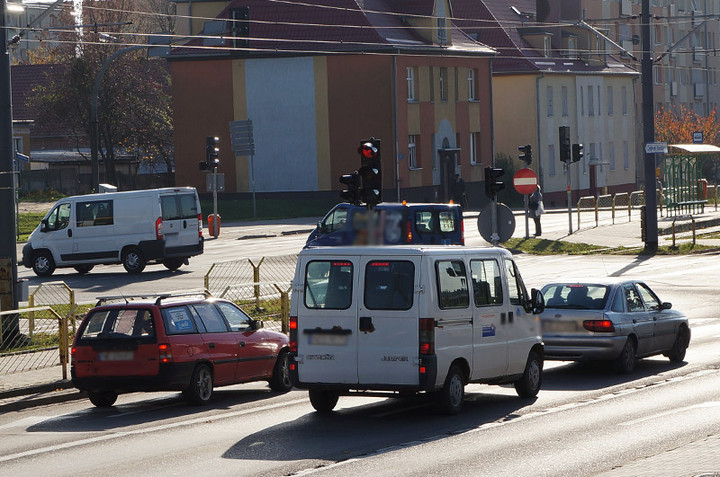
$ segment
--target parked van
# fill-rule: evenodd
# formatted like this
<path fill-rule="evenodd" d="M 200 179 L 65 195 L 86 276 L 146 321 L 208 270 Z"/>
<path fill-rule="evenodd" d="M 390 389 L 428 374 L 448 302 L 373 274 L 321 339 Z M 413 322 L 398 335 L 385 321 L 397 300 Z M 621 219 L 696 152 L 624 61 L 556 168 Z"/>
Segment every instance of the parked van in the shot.
<path fill-rule="evenodd" d="M 358 206 L 347 203 L 340 203 L 331 209 L 308 237 L 305 247 L 316 246 L 367 245 L 379 244 L 390 245 L 419 244 L 464 245 L 464 231 L 462 209 L 458 204 L 430 203 L 380 203 L 371 210 L 364 206 Z"/>
<path fill-rule="evenodd" d="M 172 271 L 189 262 L 187 258 L 203 253 L 202 217 L 201 208 L 196 188 L 184 187 L 95 194 L 69 197 L 59 200 L 32 233 L 23 249 L 22 264 L 31 269 L 39 276 L 49 276 L 59 267 L 72 267 L 82 274 L 89 272 L 95 264 L 122 264 L 129 273 L 136 274 L 142 272 L 148 262 L 159 262 Z"/>
<path fill-rule="evenodd" d="M 544 309 L 543 295 L 536 290 L 528 293 L 511 254 L 505 249 L 426 246 L 326 247 L 304 249 L 299 255 L 293 282 L 290 323 L 291 373 L 295 387 L 309 390 L 310 401 L 318 412 L 329 412 L 335 407 L 339 396 L 367 392 L 399 396 L 409 393 L 424 393 L 433 397 L 441 411 L 451 414 L 459 412 L 463 403 L 465 384 L 472 382 L 494 384 L 513 383 L 518 394 L 523 397 L 535 396 L 540 388 L 544 353 L 538 316 Z"/>

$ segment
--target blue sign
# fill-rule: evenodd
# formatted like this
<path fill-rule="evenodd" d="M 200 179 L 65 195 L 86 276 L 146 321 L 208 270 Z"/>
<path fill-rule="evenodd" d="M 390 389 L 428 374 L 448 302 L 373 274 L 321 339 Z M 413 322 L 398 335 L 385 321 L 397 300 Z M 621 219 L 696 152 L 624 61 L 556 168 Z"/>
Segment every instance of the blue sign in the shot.
<path fill-rule="evenodd" d="M 703 132 L 701 131 L 695 131 L 697 132 L 693 132 L 693 143 L 696 144 L 702 144 L 703 142 Z"/>
<path fill-rule="evenodd" d="M 492 325 L 482 327 L 482 337 L 488 337 L 495 336 L 495 328 L 494 324 L 490 324 Z"/>

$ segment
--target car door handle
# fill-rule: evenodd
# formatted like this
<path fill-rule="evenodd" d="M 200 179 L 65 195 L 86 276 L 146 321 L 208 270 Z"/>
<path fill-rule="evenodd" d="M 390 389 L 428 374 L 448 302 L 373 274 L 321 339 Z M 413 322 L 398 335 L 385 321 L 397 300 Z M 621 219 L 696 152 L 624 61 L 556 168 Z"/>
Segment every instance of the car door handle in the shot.
<path fill-rule="evenodd" d="M 184 229 L 187 228 L 187 222 L 185 219 L 183 222 L 183 227 Z"/>
<path fill-rule="evenodd" d="M 239 344 L 240 347 L 245 347 L 245 343 L 244 341 L 240 341 Z"/>
<path fill-rule="evenodd" d="M 513 316 L 514 318 L 513 312 L 508 312 L 508 319 L 509 323 L 513 323 Z"/>
<path fill-rule="evenodd" d="M 208 346 L 210 349 L 214 349 L 215 347 L 215 343 L 212 343 L 212 342 L 208 344 Z"/>
<path fill-rule="evenodd" d="M 72 237 L 73 233 L 72 235 L 72 229 L 68 229 L 67 231 L 67 235 L 68 237 Z"/>
<path fill-rule="evenodd" d="M 359 317 L 359 331 L 367 333 L 371 333 L 375 331 L 375 330 L 374 326 L 372 322 L 372 318 L 368 316 L 369 317 Z"/>

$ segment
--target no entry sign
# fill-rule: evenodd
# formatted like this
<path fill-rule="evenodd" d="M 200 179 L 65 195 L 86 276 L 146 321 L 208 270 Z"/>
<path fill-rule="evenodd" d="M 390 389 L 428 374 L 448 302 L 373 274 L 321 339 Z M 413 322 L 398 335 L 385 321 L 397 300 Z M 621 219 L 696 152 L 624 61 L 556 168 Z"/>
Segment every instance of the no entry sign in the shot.
<path fill-rule="evenodd" d="M 536 173 L 531 169 L 527 168 L 523 168 L 514 173 L 513 182 L 515 188 L 518 193 L 527 195 L 533 193 L 537 187 L 538 181 Z"/>

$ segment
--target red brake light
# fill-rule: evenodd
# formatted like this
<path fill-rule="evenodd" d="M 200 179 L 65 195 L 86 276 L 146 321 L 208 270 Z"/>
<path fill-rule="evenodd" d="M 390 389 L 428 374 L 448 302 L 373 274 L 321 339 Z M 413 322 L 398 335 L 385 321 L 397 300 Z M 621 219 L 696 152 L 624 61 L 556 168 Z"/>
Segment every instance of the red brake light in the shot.
<path fill-rule="evenodd" d="M 163 344 L 158 344 L 159 357 L 160 363 L 166 363 L 171 362 L 173 358 L 171 348 L 169 344 Z"/>
<path fill-rule="evenodd" d="M 162 217 L 158 217 L 156 220 L 155 224 L 156 232 L 156 239 L 160 240 L 163 239 L 164 235 L 164 229 L 163 224 Z"/>
<path fill-rule="evenodd" d="M 298 329 L 297 316 L 290 316 L 288 325 L 289 329 L 290 351 L 293 353 L 297 353 L 298 348 L 298 344 L 297 339 Z"/>
<path fill-rule="evenodd" d="M 460 220 L 460 226 L 461 240 L 461 244 L 464 245 L 465 245 L 464 229 L 464 221 L 461 215 Z"/>
<path fill-rule="evenodd" d="M 419 353 L 422 355 L 427 355 L 434 354 L 434 340 L 435 320 L 432 318 L 421 318 L 419 321 Z"/>
<path fill-rule="evenodd" d="M 586 320 L 583 322 L 583 326 L 586 330 L 596 332 L 611 332 L 615 331 L 615 329 L 612 320 Z"/>
<path fill-rule="evenodd" d="M 202 237 L 203 235 L 203 225 L 202 214 L 198 214 L 198 233 L 199 237 Z"/>

